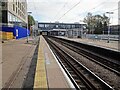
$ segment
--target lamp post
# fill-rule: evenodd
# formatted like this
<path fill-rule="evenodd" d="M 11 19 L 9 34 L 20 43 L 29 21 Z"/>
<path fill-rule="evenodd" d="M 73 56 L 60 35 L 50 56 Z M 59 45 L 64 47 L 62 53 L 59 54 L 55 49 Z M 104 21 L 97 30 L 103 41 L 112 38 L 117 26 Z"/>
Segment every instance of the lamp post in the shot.
<path fill-rule="evenodd" d="M 84 36 L 83 37 L 84 33 L 83 35 L 84 31 L 84 27 L 83 24 L 80 28 L 79 26 L 80 31 L 78 33 L 79 35 L 78 36 L 82 39 Z M 84 21 L 82 20 L 80 20 L 80 23 L 84 23 Z M 85 34 L 85 36 L 86 36 L 86 35 Z"/>
<path fill-rule="evenodd" d="M 109 14 L 109 18 L 108 29 L 108 39 L 107 43 L 111 42 L 110 41 L 110 14 L 113 14 L 113 12 L 107 12 L 105 13 Z"/>
<path fill-rule="evenodd" d="M 29 28 L 29 23 L 28 25 L 29 21 L 28 20 L 27 25 L 27 44 L 29 40 L 29 37 L 28 30 Z M 30 15 L 32 12 L 27 12 L 27 19 L 29 14 Z"/>

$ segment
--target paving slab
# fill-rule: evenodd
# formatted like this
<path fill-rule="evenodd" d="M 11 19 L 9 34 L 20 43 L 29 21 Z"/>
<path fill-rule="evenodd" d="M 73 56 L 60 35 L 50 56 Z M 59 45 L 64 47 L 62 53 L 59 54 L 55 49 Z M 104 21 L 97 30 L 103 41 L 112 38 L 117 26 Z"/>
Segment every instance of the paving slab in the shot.
<path fill-rule="evenodd" d="M 4 43 L 2 43 L 2 63 L 1 61 L 0 65 L 2 65 L 2 85 L 3 87 L 8 85 L 9 82 L 12 78 L 12 81 L 10 85 L 10 88 L 21 88 L 25 77 L 26 77 L 27 72 L 29 68 L 30 63 L 32 59 L 36 46 L 35 44 L 30 43 L 26 43 L 26 39 L 24 38 L 25 39 L 13 40 L 7 41 Z"/>

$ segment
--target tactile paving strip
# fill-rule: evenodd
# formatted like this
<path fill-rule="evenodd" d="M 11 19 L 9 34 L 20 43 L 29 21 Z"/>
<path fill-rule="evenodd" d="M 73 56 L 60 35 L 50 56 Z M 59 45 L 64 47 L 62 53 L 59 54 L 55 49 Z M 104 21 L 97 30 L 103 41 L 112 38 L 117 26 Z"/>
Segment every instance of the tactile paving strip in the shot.
<path fill-rule="evenodd" d="M 43 89 L 47 88 L 46 89 L 48 88 L 46 74 L 45 61 L 44 54 L 44 50 L 43 52 L 44 45 L 42 45 L 42 41 L 40 38 L 39 48 L 38 53 L 37 64 L 35 76 L 34 84 L 34 88 L 45 88 Z"/>

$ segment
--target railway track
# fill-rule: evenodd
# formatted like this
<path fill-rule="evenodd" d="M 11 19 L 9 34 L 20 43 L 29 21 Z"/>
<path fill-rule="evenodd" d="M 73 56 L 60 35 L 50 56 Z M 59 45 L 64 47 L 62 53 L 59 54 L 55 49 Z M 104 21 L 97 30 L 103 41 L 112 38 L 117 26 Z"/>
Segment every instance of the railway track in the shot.
<path fill-rule="evenodd" d="M 119 60 L 108 58 L 96 53 L 90 51 L 86 49 L 80 47 L 80 45 L 76 45 L 72 43 L 69 43 L 69 40 L 68 42 L 63 40 L 62 38 L 62 40 L 58 38 L 52 37 L 50 37 L 51 39 L 59 43 L 60 43 L 66 47 L 79 54 L 83 56 L 96 63 L 102 66 L 107 69 L 108 69 L 113 72 L 120 76 L 120 64 Z"/>
<path fill-rule="evenodd" d="M 113 90 L 113 88 L 97 76 L 87 68 L 79 62 L 73 57 L 69 54 L 63 50 L 47 38 L 45 38 L 48 43 L 55 54 L 59 59 L 59 62 L 63 64 L 65 69 L 67 69 L 68 72 L 66 73 L 71 75 L 68 76 L 72 79 L 73 84 L 75 85 L 76 89 L 93 90 Z"/>

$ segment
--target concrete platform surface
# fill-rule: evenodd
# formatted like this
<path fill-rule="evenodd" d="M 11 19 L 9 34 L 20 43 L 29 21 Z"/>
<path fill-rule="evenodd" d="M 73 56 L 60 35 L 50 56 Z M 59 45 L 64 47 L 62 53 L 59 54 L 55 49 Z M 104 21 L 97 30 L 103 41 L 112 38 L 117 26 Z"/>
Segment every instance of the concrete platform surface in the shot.
<path fill-rule="evenodd" d="M 117 51 L 119 50 L 119 42 L 117 41 L 111 41 L 108 43 L 107 44 L 107 40 L 98 40 L 92 39 L 82 38 L 84 39 L 78 38 L 69 38 L 61 36 L 57 36 L 57 37 L 66 39 L 70 40 L 84 43 L 92 45 L 99 46 L 105 48 L 111 49 Z"/>
<path fill-rule="evenodd" d="M 42 52 L 39 52 L 42 53 L 43 51 L 45 63 L 45 64 L 47 81 L 47 85 L 49 89 L 54 88 L 70 88 L 70 86 L 68 82 L 60 68 L 56 60 L 50 50 L 50 49 L 45 40 L 42 35 L 40 38 L 40 48 L 43 50 L 41 50 Z M 40 72 L 41 74 L 43 73 L 41 72 Z"/>
<path fill-rule="evenodd" d="M 25 78 L 29 68 L 30 63 L 34 53 L 34 51 L 36 47 L 36 45 L 31 43 L 27 44 L 29 43 L 26 43 L 26 39 L 24 38 L 25 39 L 14 40 L 8 41 L 4 43 L 2 43 L 2 62 L 1 60 L 0 65 L 2 65 L 2 84 L 3 88 L 5 86 L 10 86 L 10 88 L 21 88 L 23 83 L 24 79 Z M 13 81 L 10 81 L 11 80 Z"/>

